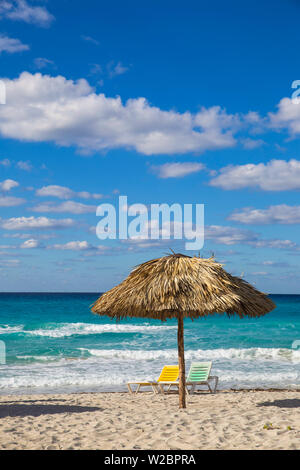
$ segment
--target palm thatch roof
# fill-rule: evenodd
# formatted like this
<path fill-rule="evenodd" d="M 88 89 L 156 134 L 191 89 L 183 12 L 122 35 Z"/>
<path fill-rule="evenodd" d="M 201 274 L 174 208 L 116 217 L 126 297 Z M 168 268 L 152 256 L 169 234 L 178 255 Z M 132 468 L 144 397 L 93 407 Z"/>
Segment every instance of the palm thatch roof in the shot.
<path fill-rule="evenodd" d="M 259 317 L 273 310 L 276 306 L 268 296 L 258 291 L 243 279 L 230 275 L 213 258 L 205 259 L 198 257 L 191 257 L 180 254 L 173 254 L 160 258 L 151 260 L 137 266 L 124 281 L 101 296 L 92 307 L 93 312 L 100 315 L 107 315 L 118 320 L 127 317 L 141 317 L 165 320 L 169 318 L 177 318 L 179 312 L 186 318 L 195 318 L 209 315 L 226 313 L 230 315 L 236 314 L 241 317 Z"/>

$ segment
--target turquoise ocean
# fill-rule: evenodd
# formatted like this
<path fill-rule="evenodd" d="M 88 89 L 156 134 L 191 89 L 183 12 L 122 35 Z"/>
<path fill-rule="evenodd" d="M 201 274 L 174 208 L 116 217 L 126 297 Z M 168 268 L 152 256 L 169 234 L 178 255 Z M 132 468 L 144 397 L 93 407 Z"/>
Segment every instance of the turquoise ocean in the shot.
<path fill-rule="evenodd" d="M 140 319 L 125 320 L 117 323 L 106 317 L 95 316 L 90 311 L 90 306 L 100 294 L 2 293 L 0 297 L 0 346 L 6 347 L 6 363 L 0 366 L 0 394 L 117 391 L 126 390 L 126 381 L 133 380 L 157 379 L 163 364 L 177 364 L 177 325 L 174 319 L 163 323 L 159 321 Z M 278 308 L 260 319 L 242 319 L 218 315 L 193 321 L 185 320 L 185 345 L 187 370 L 192 361 L 213 361 L 212 374 L 220 377 L 220 388 L 300 388 L 300 295 L 295 295 L 271 295 Z"/>

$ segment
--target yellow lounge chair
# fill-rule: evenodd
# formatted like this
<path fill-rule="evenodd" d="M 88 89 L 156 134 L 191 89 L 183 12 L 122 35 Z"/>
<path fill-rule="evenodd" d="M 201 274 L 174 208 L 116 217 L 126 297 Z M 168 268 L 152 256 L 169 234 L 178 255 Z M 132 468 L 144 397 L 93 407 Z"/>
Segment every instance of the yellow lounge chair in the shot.
<path fill-rule="evenodd" d="M 218 384 L 218 380 L 219 380 L 217 376 L 211 376 L 210 373 L 212 366 L 212 362 L 204 362 L 198 363 L 192 363 L 187 377 L 186 378 L 186 388 L 187 394 L 193 394 L 197 386 L 202 385 L 206 385 L 211 393 L 215 393 L 217 389 Z M 168 384 L 168 392 L 172 386 L 179 387 L 179 383 L 177 379 L 173 381 L 160 381 L 159 386 L 162 393 L 164 393 L 164 386 Z M 210 380 L 214 380 L 214 387 L 212 388 L 210 384 Z M 188 386 L 192 386 L 189 391 Z"/>
<path fill-rule="evenodd" d="M 131 394 L 135 393 L 134 392 L 131 387 L 131 385 L 137 385 L 137 388 L 135 392 L 137 394 L 142 386 L 151 386 L 154 393 L 158 393 L 158 389 L 157 388 L 159 384 L 159 387 L 161 383 L 167 384 L 169 385 L 173 383 L 178 379 L 179 371 L 179 366 L 177 365 L 168 365 L 164 366 L 160 375 L 157 381 L 152 381 L 132 382 L 128 382 L 127 385 L 128 389 Z"/>

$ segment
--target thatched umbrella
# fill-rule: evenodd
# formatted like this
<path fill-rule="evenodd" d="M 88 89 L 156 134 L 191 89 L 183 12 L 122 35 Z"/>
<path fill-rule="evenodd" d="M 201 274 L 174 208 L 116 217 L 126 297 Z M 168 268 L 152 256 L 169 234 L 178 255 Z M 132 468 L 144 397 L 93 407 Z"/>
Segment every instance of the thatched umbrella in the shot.
<path fill-rule="evenodd" d="M 179 408 L 186 408 L 185 393 L 184 329 L 184 318 L 196 318 L 218 313 L 231 315 L 236 314 L 241 318 L 246 317 L 259 317 L 269 312 L 275 308 L 275 304 L 264 294 L 258 291 L 243 279 L 230 275 L 213 258 L 205 259 L 198 257 L 191 257 L 180 254 L 174 254 L 149 261 L 136 267 L 125 280 L 101 296 L 92 307 L 92 312 L 119 320 L 125 317 L 137 317 L 159 319 L 163 321 L 170 318 L 178 318 L 178 348 L 179 370 Z"/>

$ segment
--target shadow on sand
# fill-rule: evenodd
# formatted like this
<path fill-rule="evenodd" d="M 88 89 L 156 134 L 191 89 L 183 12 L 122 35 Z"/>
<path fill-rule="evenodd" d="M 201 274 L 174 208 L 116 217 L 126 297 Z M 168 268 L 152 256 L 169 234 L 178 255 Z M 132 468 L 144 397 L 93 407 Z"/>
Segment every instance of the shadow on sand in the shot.
<path fill-rule="evenodd" d="M 276 406 L 282 408 L 300 408 L 300 399 L 284 399 L 282 400 L 278 400 L 263 402 L 258 404 L 258 406 Z"/>
<path fill-rule="evenodd" d="M 51 405 L 53 404 L 44 405 L 40 404 L 38 405 L 30 404 L 32 405 L 20 404 L 11 404 L 9 405 L 0 403 L 0 418 L 11 417 L 19 417 L 32 416 L 37 417 L 43 415 L 55 414 L 66 413 L 78 413 L 100 411 L 104 409 L 97 407 L 62 405 Z"/>
<path fill-rule="evenodd" d="M 47 403 L 52 402 L 64 402 L 68 401 L 67 399 L 63 399 L 59 398 L 55 399 L 56 398 L 47 398 L 45 399 L 31 399 L 21 400 L 20 403 L 18 401 L 18 404 L 29 403 L 36 404 L 36 403 L 47 402 Z M 1 401 L 0 403 L 0 407 L 4 404 L 8 404 L 12 405 L 13 404 L 13 400 L 9 400 L 7 401 Z"/>

